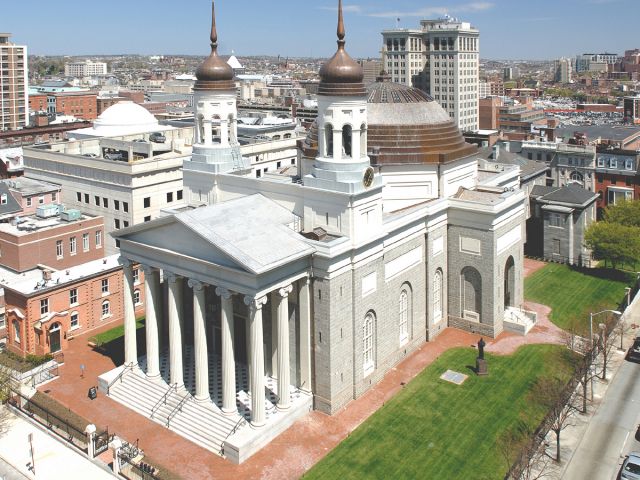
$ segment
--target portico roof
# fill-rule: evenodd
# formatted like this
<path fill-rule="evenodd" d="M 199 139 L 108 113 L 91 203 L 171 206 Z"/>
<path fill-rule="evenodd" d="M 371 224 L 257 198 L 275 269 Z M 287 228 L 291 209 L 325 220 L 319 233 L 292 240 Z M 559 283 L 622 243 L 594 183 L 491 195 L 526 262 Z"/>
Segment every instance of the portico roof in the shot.
<path fill-rule="evenodd" d="M 295 222 L 295 216 L 287 209 L 259 194 L 249 196 L 176 214 L 114 232 L 113 236 L 121 240 L 131 240 L 192 257 L 198 257 L 203 260 L 222 266 L 244 270 L 254 274 L 261 274 L 314 253 L 315 249 L 300 235 L 289 226 Z"/>

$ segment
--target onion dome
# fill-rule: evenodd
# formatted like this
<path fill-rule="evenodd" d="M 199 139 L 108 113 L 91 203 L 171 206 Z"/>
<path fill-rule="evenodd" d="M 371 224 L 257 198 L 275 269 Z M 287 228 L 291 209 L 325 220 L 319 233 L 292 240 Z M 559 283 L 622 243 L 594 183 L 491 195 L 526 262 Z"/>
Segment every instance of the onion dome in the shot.
<path fill-rule="evenodd" d="M 338 45 L 338 50 L 330 60 L 322 66 L 319 73 L 321 77 L 318 94 L 328 96 L 363 96 L 367 93 L 363 82 L 364 74 L 362 67 L 345 51 L 345 33 L 342 4 L 342 0 L 339 0 L 338 13 L 338 25 L 337 29 Z"/>
<path fill-rule="evenodd" d="M 212 0 L 212 25 L 210 38 L 211 42 L 211 53 L 207 59 L 199 66 L 196 72 L 196 82 L 193 90 L 235 91 L 234 72 L 230 65 L 219 56 L 217 51 L 218 45 L 218 40 L 215 17 L 215 2 Z"/>

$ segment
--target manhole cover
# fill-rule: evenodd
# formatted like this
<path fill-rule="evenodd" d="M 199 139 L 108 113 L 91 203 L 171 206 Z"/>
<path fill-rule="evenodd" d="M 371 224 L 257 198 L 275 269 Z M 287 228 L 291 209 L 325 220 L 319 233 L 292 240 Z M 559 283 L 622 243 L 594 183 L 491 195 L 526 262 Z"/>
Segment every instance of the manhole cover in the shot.
<path fill-rule="evenodd" d="M 441 379 L 446 381 L 457 385 L 461 385 L 468 377 L 467 375 L 457 372 L 450 370 L 445 371 L 440 377 Z"/>

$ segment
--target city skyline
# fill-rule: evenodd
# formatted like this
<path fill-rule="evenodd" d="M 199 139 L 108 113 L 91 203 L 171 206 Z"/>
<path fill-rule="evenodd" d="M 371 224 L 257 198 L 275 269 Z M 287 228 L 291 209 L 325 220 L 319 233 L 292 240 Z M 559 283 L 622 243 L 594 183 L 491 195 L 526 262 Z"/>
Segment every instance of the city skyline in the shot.
<path fill-rule="evenodd" d="M 381 30 L 396 28 L 418 28 L 420 19 L 435 18 L 448 14 L 469 22 L 481 31 L 480 53 L 482 58 L 542 60 L 588 52 L 608 52 L 622 54 L 624 50 L 638 47 L 633 28 L 634 15 L 619 15 L 620 10 L 638 8 L 634 0 L 569 0 L 562 2 L 540 1 L 535 12 L 519 3 L 506 0 L 444 2 L 424 7 L 416 0 L 399 0 L 390 7 L 380 0 L 353 0 L 345 3 L 348 49 L 353 57 L 378 58 L 382 41 Z M 3 6 L 4 16 L 9 22 L 0 24 L 0 31 L 11 32 L 14 43 L 27 45 L 31 55 L 99 56 L 115 54 L 170 55 L 204 55 L 208 53 L 209 0 L 200 0 L 192 7 L 202 9 L 202 15 L 193 16 L 193 10 L 173 8 L 167 0 L 141 0 L 125 4 L 122 0 L 113 0 L 110 11 L 78 0 L 68 0 L 61 9 L 47 10 L 47 16 L 32 15 L 33 3 L 13 3 Z M 216 3 L 221 53 L 243 56 L 329 57 L 335 49 L 335 1 L 325 0 L 315 5 L 301 5 L 293 0 L 280 0 L 277 9 L 255 0 Z M 610 35 L 610 29 L 602 26 L 616 24 L 616 37 Z M 93 14 L 101 21 L 87 21 Z"/>

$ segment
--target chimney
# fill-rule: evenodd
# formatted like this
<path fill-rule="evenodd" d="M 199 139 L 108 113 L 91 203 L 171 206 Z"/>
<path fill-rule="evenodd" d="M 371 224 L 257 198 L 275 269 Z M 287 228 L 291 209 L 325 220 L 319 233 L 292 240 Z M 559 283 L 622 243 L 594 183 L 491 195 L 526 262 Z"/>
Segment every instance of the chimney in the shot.
<path fill-rule="evenodd" d="M 43 280 L 46 281 L 50 281 L 52 277 L 52 272 L 49 270 L 43 270 L 42 274 L 43 276 Z"/>

